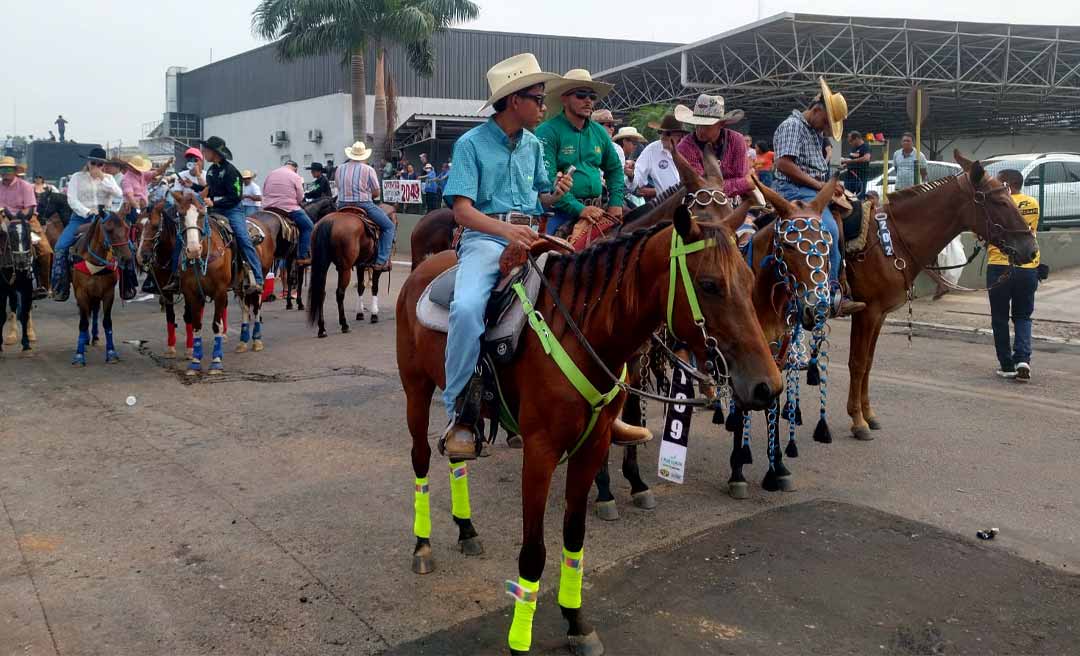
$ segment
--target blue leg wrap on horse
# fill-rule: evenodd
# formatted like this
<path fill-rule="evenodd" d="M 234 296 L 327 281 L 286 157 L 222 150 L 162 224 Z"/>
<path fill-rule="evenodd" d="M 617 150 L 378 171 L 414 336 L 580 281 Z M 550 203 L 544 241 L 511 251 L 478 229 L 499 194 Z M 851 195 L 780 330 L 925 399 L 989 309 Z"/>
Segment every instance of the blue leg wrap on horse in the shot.
<path fill-rule="evenodd" d="M 248 342 L 250 337 L 249 332 L 249 324 L 245 322 L 241 323 L 240 336 L 240 342 Z"/>
<path fill-rule="evenodd" d="M 261 321 L 256 321 L 254 324 L 253 335 L 253 339 L 261 339 Z"/>
<path fill-rule="evenodd" d="M 214 338 L 213 350 L 212 355 L 213 359 L 219 361 L 223 356 L 223 339 L 221 335 L 216 335 Z"/>
<path fill-rule="evenodd" d="M 77 344 L 77 354 L 84 354 L 88 343 L 90 338 L 88 333 L 85 331 L 80 331 Z"/>

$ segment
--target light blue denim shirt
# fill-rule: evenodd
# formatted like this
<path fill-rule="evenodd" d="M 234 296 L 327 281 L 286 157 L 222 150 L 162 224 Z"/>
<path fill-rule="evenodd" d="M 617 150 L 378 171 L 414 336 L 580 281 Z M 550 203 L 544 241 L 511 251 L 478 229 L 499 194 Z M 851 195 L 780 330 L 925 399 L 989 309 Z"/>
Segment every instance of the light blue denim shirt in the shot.
<path fill-rule="evenodd" d="M 470 197 L 478 211 L 488 215 L 515 212 L 536 216 L 544 212 L 539 200 L 539 193 L 551 191 L 551 184 L 546 171 L 541 143 L 535 135 L 524 129 L 513 139 L 509 138 L 492 117 L 485 123 L 474 128 L 459 138 L 453 149 L 452 168 L 443 193 L 447 201 L 452 205 L 456 196 Z"/>

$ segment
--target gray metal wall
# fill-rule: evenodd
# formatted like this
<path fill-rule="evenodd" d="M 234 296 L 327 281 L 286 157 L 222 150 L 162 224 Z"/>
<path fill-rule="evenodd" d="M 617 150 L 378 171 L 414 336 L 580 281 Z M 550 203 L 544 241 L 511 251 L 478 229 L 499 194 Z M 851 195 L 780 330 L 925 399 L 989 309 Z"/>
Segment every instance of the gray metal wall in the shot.
<path fill-rule="evenodd" d="M 404 54 L 394 48 L 388 52 L 390 67 L 399 96 L 485 100 L 488 95 L 485 73 L 496 62 L 521 52 L 534 52 L 545 70 L 562 73 L 571 68 L 585 68 L 595 72 L 667 50 L 677 44 L 502 33 L 471 30 L 449 30 L 435 36 L 436 71 L 431 78 L 420 77 L 411 70 Z M 242 111 L 341 92 L 349 93 L 349 71 L 343 67 L 339 56 L 316 57 L 288 63 L 279 61 L 272 43 L 259 48 L 179 75 L 179 111 L 206 117 Z M 374 90 L 374 55 L 369 53 L 367 71 L 367 89 L 369 96 Z"/>

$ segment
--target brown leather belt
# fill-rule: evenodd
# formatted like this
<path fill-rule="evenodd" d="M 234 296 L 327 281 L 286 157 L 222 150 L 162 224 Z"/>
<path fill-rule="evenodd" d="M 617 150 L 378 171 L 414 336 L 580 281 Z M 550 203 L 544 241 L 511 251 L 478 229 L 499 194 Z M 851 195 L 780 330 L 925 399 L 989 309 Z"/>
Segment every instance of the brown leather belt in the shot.
<path fill-rule="evenodd" d="M 534 226 L 539 223 L 541 217 L 536 217 L 522 213 L 514 212 L 499 214 L 490 214 L 489 216 L 497 220 L 515 225 L 521 225 Z"/>

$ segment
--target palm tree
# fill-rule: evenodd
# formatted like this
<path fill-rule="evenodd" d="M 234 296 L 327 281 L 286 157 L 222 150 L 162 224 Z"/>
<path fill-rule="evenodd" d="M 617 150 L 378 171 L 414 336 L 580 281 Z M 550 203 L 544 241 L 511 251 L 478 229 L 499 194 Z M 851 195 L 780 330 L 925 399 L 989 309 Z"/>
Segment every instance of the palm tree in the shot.
<path fill-rule="evenodd" d="M 360 141 L 366 138 L 365 98 L 365 53 L 372 46 L 376 56 L 375 97 L 375 167 L 379 166 L 389 144 L 386 115 L 386 47 L 393 44 L 403 47 L 412 68 L 422 76 L 430 77 L 434 71 L 433 35 L 459 22 L 476 19 L 480 8 L 469 0 L 261 0 L 253 13 L 252 28 L 256 35 L 269 40 L 277 40 L 278 55 L 285 61 L 340 52 L 350 67 L 353 138 Z"/>

